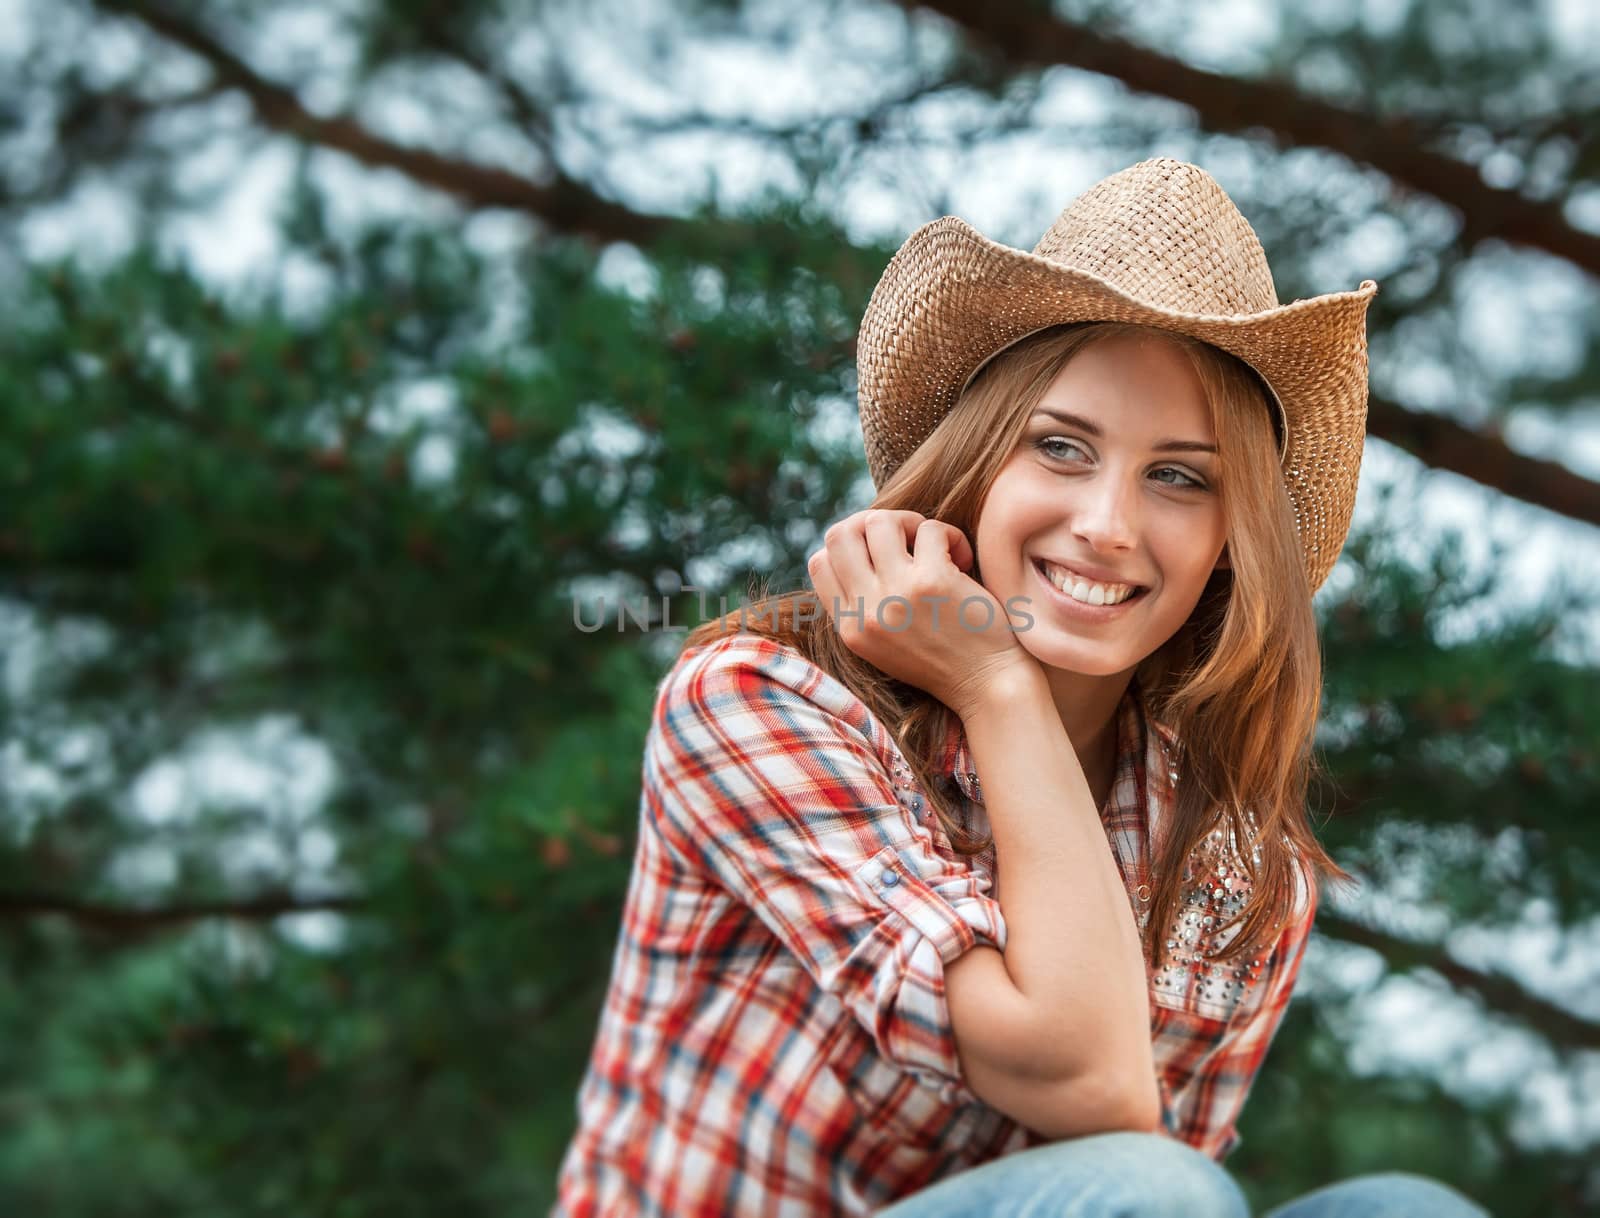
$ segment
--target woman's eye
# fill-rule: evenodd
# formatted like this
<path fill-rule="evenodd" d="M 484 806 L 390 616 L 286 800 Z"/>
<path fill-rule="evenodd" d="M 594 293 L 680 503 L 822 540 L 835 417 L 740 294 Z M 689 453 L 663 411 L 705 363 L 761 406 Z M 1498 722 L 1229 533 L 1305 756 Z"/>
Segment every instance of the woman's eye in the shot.
<path fill-rule="evenodd" d="M 1059 437 L 1046 437 L 1036 442 L 1037 449 L 1053 457 L 1062 457 L 1067 454 L 1059 450 L 1065 449 L 1082 454 L 1083 450 L 1077 445 Z"/>
<path fill-rule="evenodd" d="M 1155 471 L 1157 475 L 1169 473 L 1177 475 L 1183 481 L 1179 482 L 1166 482 L 1167 485 L 1200 489 L 1205 489 L 1206 483 L 1175 467 L 1163 467 Z"/>

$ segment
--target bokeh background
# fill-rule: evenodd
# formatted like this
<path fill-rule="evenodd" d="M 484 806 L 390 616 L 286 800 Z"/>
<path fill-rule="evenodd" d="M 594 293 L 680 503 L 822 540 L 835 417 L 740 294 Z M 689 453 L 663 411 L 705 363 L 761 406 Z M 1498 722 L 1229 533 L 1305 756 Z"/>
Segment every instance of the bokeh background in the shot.
<path fill-rule="evenodd" d="M 1078 190 L 1150 154 L 1206 166 L 1258 228 L 1285 301 L 1374 280 L 1370 428 L 1355 530 L 1317 604 L 1329 672 L 1314 807 L 1323 836 L 1360 889 L 1326 895 L 1298 992 L 1245 1111 L 1231 1169 L 1260 1208 L 1351 1173 L 1401 1168 L 1444 1178 L 1507 1218 L 1573 1216 L 1600 1208 L 1600 697 L 1600 10 L 1588 0 L 1132 0 L 1035 3 L 730 0 L 0 0 L 0 1212 L 79 1216 L 532 1214 L 548 1207 L 611 960 L 637 819 L 641 750 L 655 687 L 707 596 L 738 604 L 753 574 L 797 588 L 823 527 L 870 499 L 854 405 L 853 334 L 877 274 L 911 228 L 948 211 L 1027 248 Z"/>

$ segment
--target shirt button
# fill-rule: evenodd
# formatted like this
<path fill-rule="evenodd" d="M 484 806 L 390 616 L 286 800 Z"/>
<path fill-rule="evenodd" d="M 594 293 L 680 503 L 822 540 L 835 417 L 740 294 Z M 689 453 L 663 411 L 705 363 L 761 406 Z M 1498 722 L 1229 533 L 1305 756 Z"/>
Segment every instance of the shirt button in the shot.
<path fill-rule="evenodd" d="M 889 869 L 885 869 L 880 878 L 882 883 L 887 887 L 893 887 L 900 883 L 901 878 L 897 872 Z"/>

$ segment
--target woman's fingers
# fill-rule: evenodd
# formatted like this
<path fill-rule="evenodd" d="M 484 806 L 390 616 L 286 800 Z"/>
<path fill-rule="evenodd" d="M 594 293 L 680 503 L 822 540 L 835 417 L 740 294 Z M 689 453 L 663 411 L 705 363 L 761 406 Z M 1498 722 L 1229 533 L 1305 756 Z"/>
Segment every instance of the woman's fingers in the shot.
<path fill-rule="evenodd" d="M 873 579 L 873 567 L 863 529 L 862 513 L 855 513 L 830 526 L 824 535 L 825 549 L 838 582 L 845 593 L 862 596 Z"/>
<path fill-rule="evenodd" d="M 962 572 L 969 572 L 974 562 L 972 548 L 964 533 L 953 525 L 933 519 L 925 519 L 915 532 L 913 562 L 920 567 L 925 565 L 931 570 L 941 569 L 946 559 Z"/>
<path fill-rule="evenodd" d="M 908 511 L 871 509 L 863 512 L 863 529 L 874 572 L 883 580 L 891 584 L 897 584 L 912 561 L 911 544 L 924 517 L 917 513 Z"/>
<path fill-rule="evenodd" d="M 839 581 L 848 593 L 864 596 L 871 590 L 873 578 L 887 575 L 892 578 L 901 570 L 901 561 L 910 564 L 910 540 L 923 517 L 916 512 L 879 509 L 867 509 L 852 514 L 831 526 L 824 535 L 825 545 Z"/>
<path fill-rule="evenodd" d="M 910 510 L 868 509 L 847 516 L 826 530 L 823 548 L 810 557 L 807 566 L 824 611 L 843 629 L 838 606 L 849 606 L 859 627 L 879 611 L 879 598 L 889 601 L 881 607 L 889 629 L 904 629 L 910 615 L 917 611 L 915 588 L 935 589 L 947 586 L 952 566 L 961 573 L 970 570 L 974 561 L 971 545 L 960 529 Z"/>
<path fill-rule="evenodd" d="M 911 511 L 872 509 L 850 515 L 827 530 L 824 546 L 807 560 L 814 588 L 844 645 L 893 677 L 927 691 L 954 707 L 963 691 L 1000 663 L 1010 662 L 1006 651 L 1024 652 L 1006 629 L 1001 607 L 969 573 L 976 567 L 974 548 L 960 529 Z"/>
<path fill-rule="evenodd" d="M 819 549 L 810 556 L 807 564 L 813 587 L 822 607 L 821 611 L 831 617 L 835 606 L 843 601 L 844 595 L 827 549 Z"/>

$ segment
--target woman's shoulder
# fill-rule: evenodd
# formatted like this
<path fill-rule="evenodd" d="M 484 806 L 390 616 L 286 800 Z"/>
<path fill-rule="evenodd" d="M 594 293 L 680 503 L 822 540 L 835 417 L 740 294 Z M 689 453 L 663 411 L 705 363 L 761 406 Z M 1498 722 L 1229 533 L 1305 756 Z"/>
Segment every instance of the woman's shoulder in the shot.
<path fill-rule="evenodd" d="M 774 636 L 746 629 L 733 629 L 703 641 L 687 645 L 675 659 L 673 667 L 724 662 L 741 663 L 754 659 L 810 662 L 797 646 Z"/>
<path fill-rule="evenodd" d="M 674 711 L 722 717 L 759 710 L 766 717 L 798 709 L 803 702 L 807 711 L 817 708 L 848 723 L 853 729 L 870 736 L 871 713 L 853 691 L 791 643 L 751 631 L 737 631 L 683 648 L 660 681 L 657 690 L 656 717 Z"/>
<path fill-rule="evenodd" d="M 708 682 L 768 681 L 791 686 L 804 684 L 826 675 L 795 646 L 779 639 L 749 631 L 734 631 L 685 647 L 674 660 L 660 682 L 661 688 L 685 694 Z"/>

